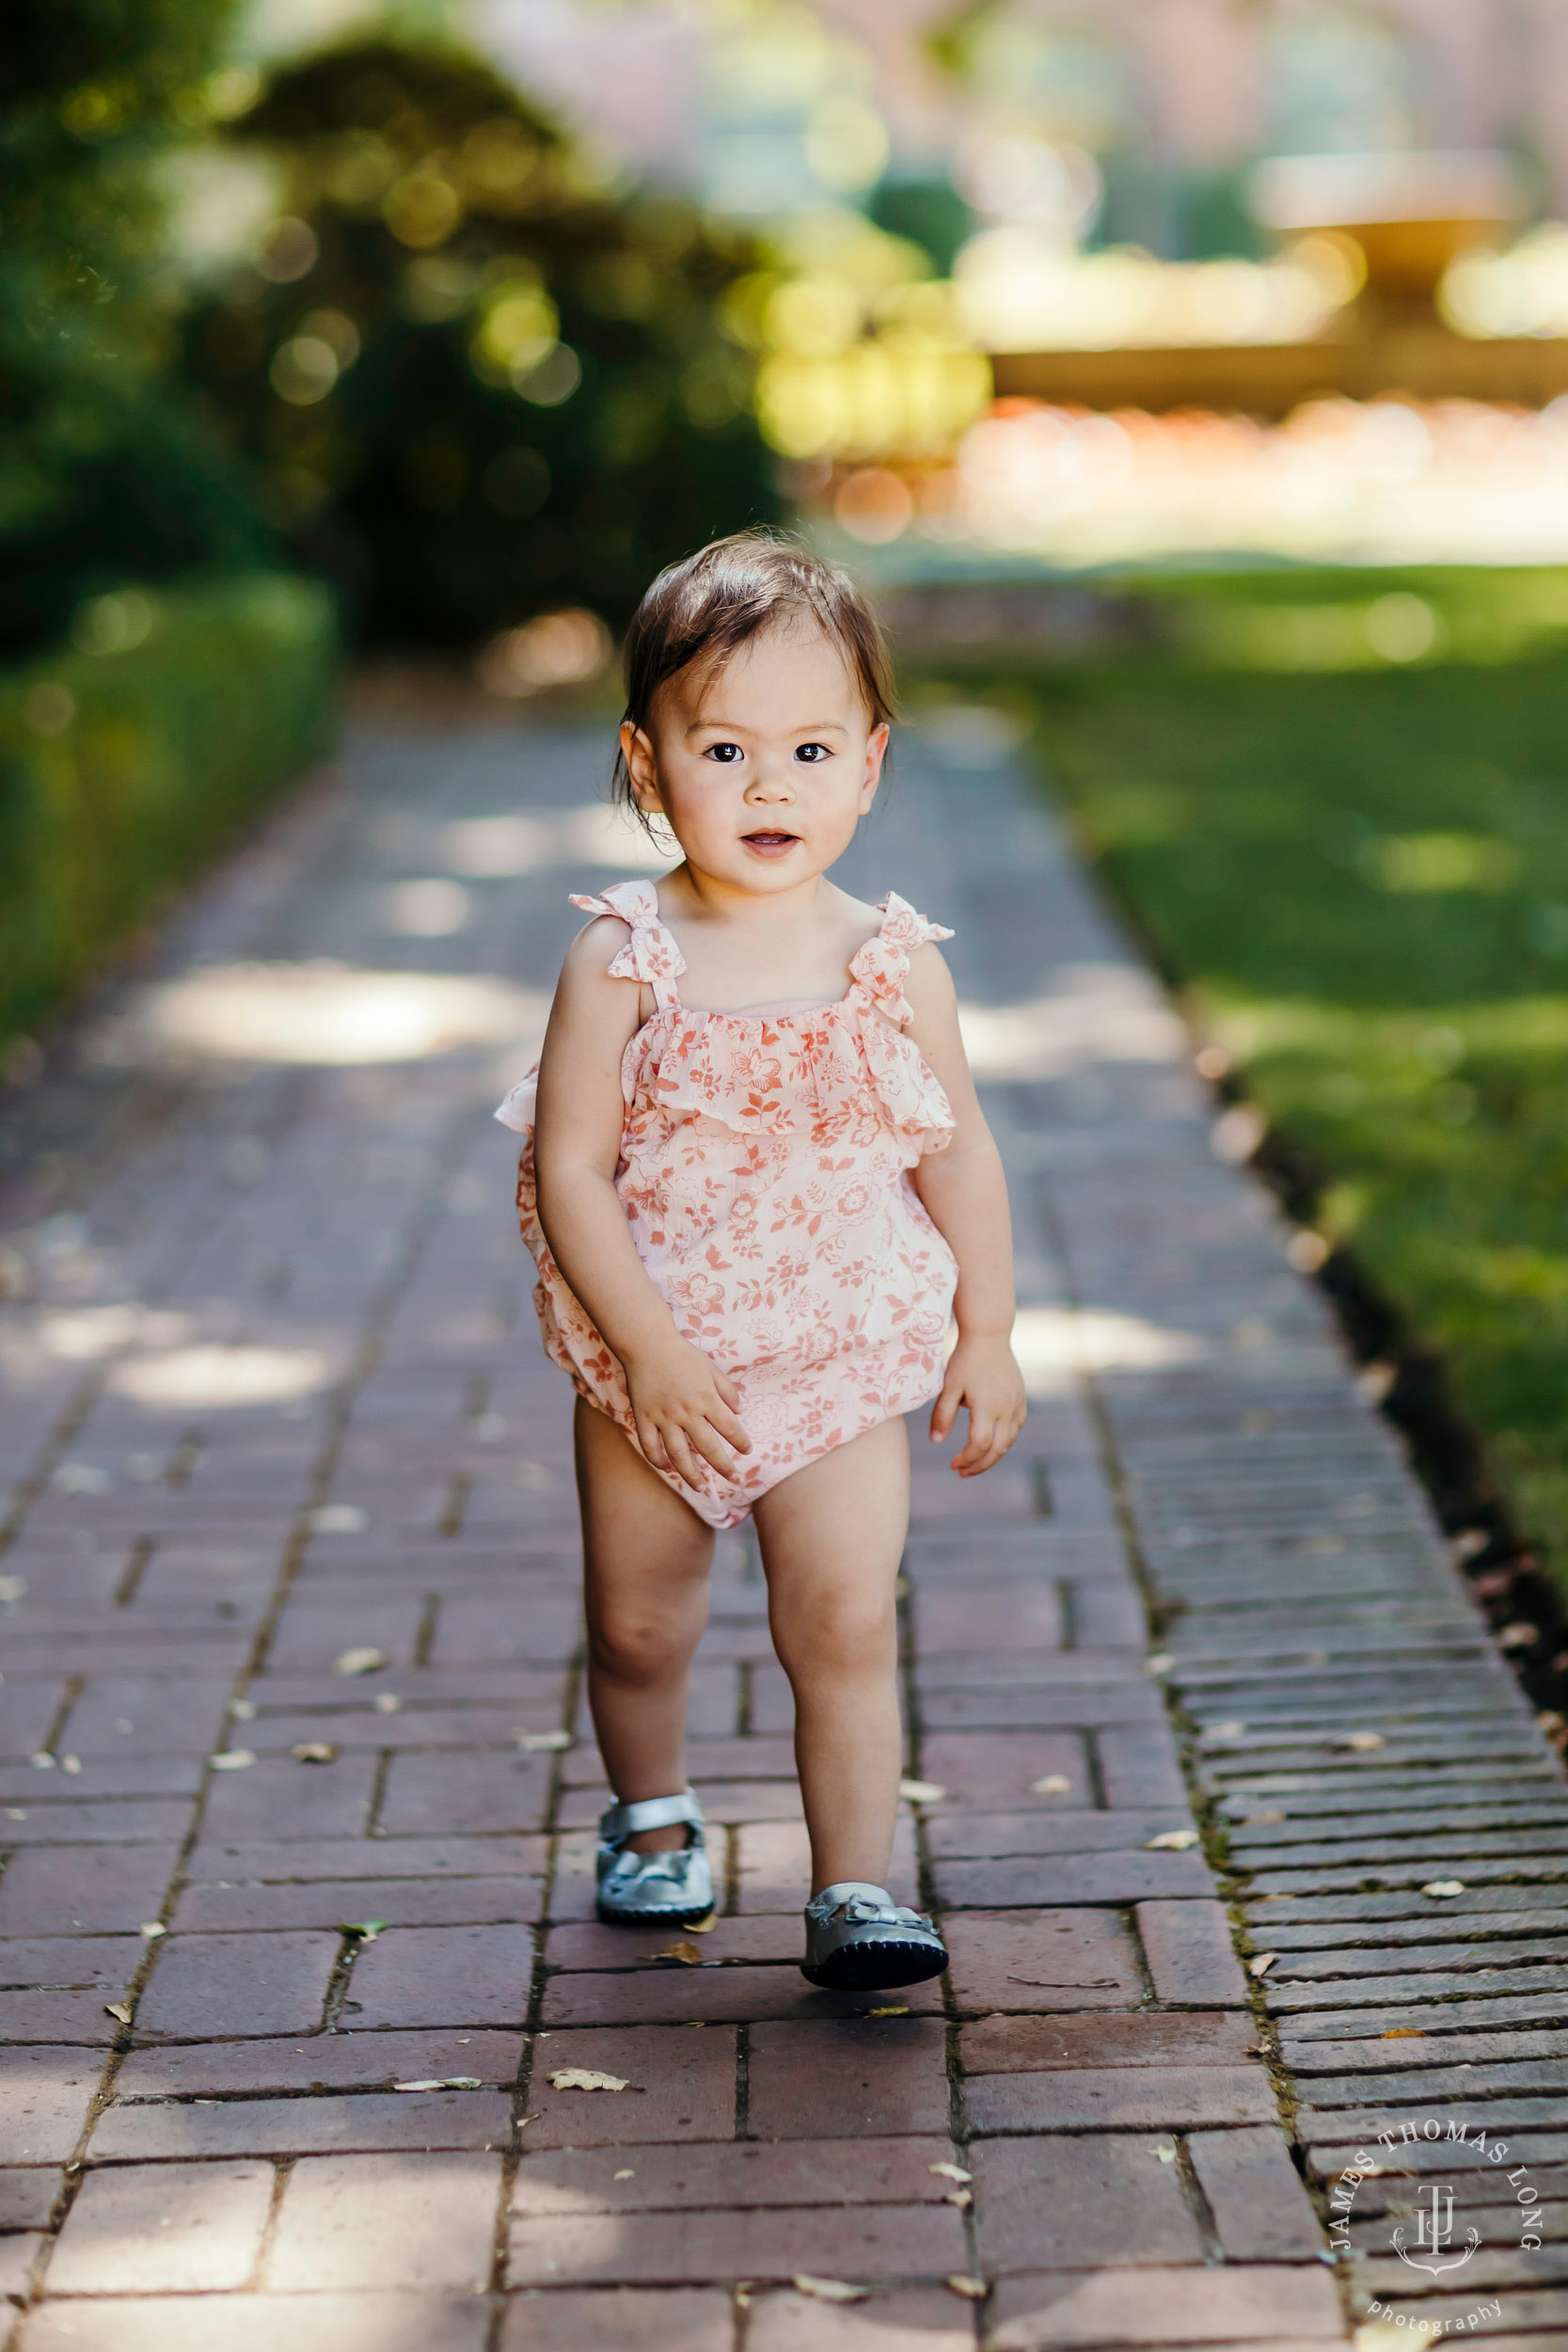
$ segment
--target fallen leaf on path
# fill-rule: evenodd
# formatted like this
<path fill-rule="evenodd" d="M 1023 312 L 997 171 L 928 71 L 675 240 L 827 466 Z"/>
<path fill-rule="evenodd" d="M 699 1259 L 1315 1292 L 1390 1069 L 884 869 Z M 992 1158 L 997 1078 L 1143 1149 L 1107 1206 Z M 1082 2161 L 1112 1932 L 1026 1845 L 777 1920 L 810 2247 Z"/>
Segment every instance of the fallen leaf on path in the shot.
<path fill-rule="evenodd" d="M 1247 1963 L 1248 1973 L 1256 1979 L 1263 1977 L 1278 1957 L 1276 1952 L 1264 1952 L 1253 1956 Z"/>
<path fill-rule="evenodd" d="M 958 2184 L 967 2184 L 973 2180 L 972 2172 L 952 2162 L 943 2161 L 930 2164 L 927 2169 L 932 2175 L 950 2179 Z"/>
<path fill-rule="evenodd" d="M 1147 1841 L 1145 1851 L 1185 1851 L 1198 1842 L 1198 1834 L 1193 1829 L 1177 1829 L 1161 1834 Z"/>
<path fill-rule="evenodd" d="M 339 1677 L 358 1677 L 388 1666 L 391 1662 L 388 1654 L 376 1647 L 365 1646 L 346 1649 L 338 1656 L 334 1664 L 334 1671 Z"/>
<path fill-rule="evenodd" d="M 1385 2039 L 1427 2038 L 1425 2029 L 1401 2027 L 1386 2030 L 1378 2037 Z"/>
<path fill-rule="evenodd" d="M 367 1942 L 373 1940 L 389 1923 L 385 1919 L 373 1919 L 357 1923 L 339 1922 L 340 1932 Z"/>
<path fill-rule="evenodd" d="M 1465 1891 L 1465 1883 L 1456 1879 L 1433 1881 L 1423 1884 L 1419 1890 L 1425 1896 L 1438 1898 L 1451 1898 Z"/>
<path fill-rule="evenodd" d="M 688 1923 L 689 1932 L 694 1934 L 705 1934 L 712 1932 L 718 1925 L 718 1915 L 711 1911 L 705 1917 L 701 1920 Z"/>
<path fill-rule="evenodd" d="M 468 2076 L 455 2076 L 444 2078 L 425 2078 L 393 2083 L 392 2090 L 397 2092 L 413 2093 L 436 2091 L 442 2090 L 477 2090 L 481 2088 L 480 2078 Z"/>
<path fill-rule="evenodd" d="M 339 1750 L 335 1743 L 313 1741 L 295 1744 L 290 1751 L 292 1759 L 302 1764 L 318 1765 L 329 1764 L 337 1758 Z"/>
<path fill-rule="evenodd" d="M 865 2013 L 874 2018 L 882 2018 L 906 2016 L 911 2013 L 909 2004 L 893 2004 L 875 2007 Z"/>
<path fill-rule="evenodd" d="M 229 1702 L 226 1711 L 231 1719 L 238 1721 L 248 1721 L 254 1719 L 258 1711 L 256 1704 L 246 1699 L 235 1699 Z"/>
<path fill-rule="evenodd" d="M 157 1920 L 142 1924 L 139 1931 L 142 1938 L 149 1941 L 156 1940 L 166 1934 L 167 1931 L 165 1925 Z"/>
<path fill-rule="evenodd" d="M 956 2273 L 947 2275 L 944 2282 L 951 2291 L 963 2298 L 977 2301 L 985 2298 L 990 2291 L 984 2280 Z"/>
<path fill-rule="evenodd" d="M 1247 1724 L 1238 1720 L 1212 1725 L 1210 1736 L 1215 1739 L 1226 1740 L 1237 1739 L 1244 1735 Z"/>
<path fill-rule="evenodd" d="M 1146 1661 L 1147 1670 L 1152 1675 L 1160 1676 L 1169 1672 L 1174 1662 L 1169 1653 L 1161 1652 L 1149 1656 Z"/>
<path fill-rule="evenodd" d="M 1353 1732 L 1342 1735 L 1334 1743 L 1354 1752 L 1370 1752 L 1380 1749 L 1386 1744 L 1385 1736 L 1380 1733 L 1369 1730 Z"/>
<path fill-rule="evenodd" d="M 516 1745 L 525 1752 L 553 1752 L 565 1750 L 571 1746 L 573 1735 L 568 1730 L 558 1729 L 541 1733 L 517 1732 L 515 1736 Z"/>
<path fill-rule="evenodd" d="M 620 2182 L 635 2177 L 635 2168 L 626 2168 L 616 2171 L 612 2176 L 613 2181 Z"/>
<path fill-rule="evenodd" d="M 389 1691 L 385 1691 L 375 1694 L 372 1704 L 375 1711 L 385 1714 L 391 1714 L 401 1711 L 403 1702 L 397 1693 Z"/>
<path fill-rule="evenodd" d="M 369 1524 L 369 1515 L 362 1507 L 349 1503 L 327 1503 L 314 1508 L 307 1516 L 310 1531 L 315 1534 L 352 1534 L 363 1533 Z"/>
<path fill-rule="evenodd" d="M 653 1958 L 659 1961 L 672 1960 L 689 1966 L 702 1965 L 702 1955 L 698 1947 L 685 1940 L 676 1940 L 655 1954 Z"/>
<path fill-rule="evenodd" d="M 125 2001 L 104 2004 L 104 2012 L 128 2026 L 132 2023 L 133 2011 L 131 2004 Z"/>
<path fill-rule="evenodd" d="M 1030 1784 L 1030 1793 L 1037 1795 L 1048 1795 L 1069 1792 L 1073 1784 L 1068 1776 L 1058 1773 L 1044 1775 Z"/>
<path fill-rule="evenodd" d="M 558 2090 L 578 2090 L 587 2091 L 604 2091 L 618 2092 L 633 2088 L 627 2080 L 604 2072 L 581 2068 L 568 2067 L 554 2071 L 547 2076 L 551 2086 Z"/>
<path fill-rule="evenodd" d="M 254 1764 L 257 1759 L 254 1752 L 245 1748 L 238 1748 L 230 1751 L 214 1754 L 209 1757 L 210 1766 L 216 1771 L 236 1771 L 245 1769 Z"/>
<path fill-rule="evenodd" d="M 972 2206 L 974 2201 L 973 2194 L 970 2188 L 961 2186 L 946 2192 L 943 2201 L 961 2210 L 966 2210 Z"/>
<path fill-rule="evenodd" d="M 1284 1821 L 1288 1817 L 1284 1811 L 1272 1810 L 1237 1817 L 1239 1825 L 1256 1825 Z"/>
<path fill-rule="evenodd" d="M 947 1791 L 945 1786 L 928 1781 L 904 1777 L 899 1783 L 898 1791 L 900 1797 L 912 1804 L 935 1804 L 945 1798 Z"/>
<path fill-rule="evenodd" d="M 83 1769 L 80 1758 L 71 1754 L 62 1754 L 59 1758 L 60 1769 L 68 1775 L 79 1774 Z"/>
<path fill-rule="evenodd" d="M 865 2299 L 869 2293 L 867 2288 L 834 2280 L 816 2277 L 806 2274 L 795 2274 L 791 2282 L 797 2292 L 811 2297 L 830 2303 L 848 2303 Z"/>
<path fill-rule="evenodd" d="M 1177 2160 L 1177 2153 L 1174 2147 L 1168 2144 L 1160 2144 L 1154 2151 L 1158 2160 L 1164 2164 L 1175 2164 Z"/>

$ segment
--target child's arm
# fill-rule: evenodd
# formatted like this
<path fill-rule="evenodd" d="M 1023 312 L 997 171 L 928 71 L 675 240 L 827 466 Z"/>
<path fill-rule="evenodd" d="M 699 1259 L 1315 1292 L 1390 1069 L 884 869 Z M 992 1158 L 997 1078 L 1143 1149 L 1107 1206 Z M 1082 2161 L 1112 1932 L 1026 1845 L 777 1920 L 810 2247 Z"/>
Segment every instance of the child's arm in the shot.
<path fill-rule="evenodd" d="M 540 1065 L 535 1132 L 535 1164 L 540 1224 L 565 1279 L 623 1366 L 641 1444 L 655 1467 L 672 1469 L 689 1485 L 699 1486 L 698 1455 L 727 1477 L 735 1473 L 727 1445 L 748 1454 L 752 1444 L 736 1416 L 739 1392 L 699 1349 L 683 1339 L 638 1255 L 614 1183 L 623 1129 L 622 1057 L 639 1023 L 640 982 L 610 977 L 607 966 L 626 939 L 621 923 L 601 917 L 581 932 L 567 955 L 549 1019 Z"/>
<path fill-rule="evenodd" d="M 1023 1424 L 1026 1409 L 1023 1382 L 1009 1344 L 1015 1309 L 1009 1206 L 1001 1159 L 980 1108 L 959 1033 L 956 992 L 944 960 L 929 943 L 914 954 L 903 991 L 914 1015 L 909 1033 L 945 1090 L 957 1125 L 946 1149 L 922 1158 L 911 1178 L 926 1210 L 953 1250 L 959 1268 L 955 1308 L 959 1336 L 931 1416 L 930 1438 L 939 1443 L 951 1433 L 960 1403 L 970 1411 L 968 1439 L 951 1465 L 963 1477 L 990 1469 L 1009 1449 Z"/>

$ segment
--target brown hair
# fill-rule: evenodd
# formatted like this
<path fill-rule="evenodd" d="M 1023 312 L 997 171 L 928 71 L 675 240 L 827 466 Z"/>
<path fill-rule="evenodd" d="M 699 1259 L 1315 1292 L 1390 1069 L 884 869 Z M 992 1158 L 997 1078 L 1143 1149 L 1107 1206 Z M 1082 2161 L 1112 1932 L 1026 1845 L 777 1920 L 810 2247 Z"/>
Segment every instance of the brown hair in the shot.
<path fill-rule="evenodd" d="M 716 670 L 763 628 L 808 618 L 840 653 L 862 692 L 875 725 L 893 722 L 897 716 L 887 644 L 877 617 L 849 576 L 794 541 L 762 530 L 749 530 L 714 542 L 658 574 L 643 596 L 627 632 L 623 659 L 626 703 L 623 723 L 647 731 L 660 690 L 696 661 Z M 612 796 L 647 824 L 635 802 L 624 751 L 617 754 L 612 778 Z"/>

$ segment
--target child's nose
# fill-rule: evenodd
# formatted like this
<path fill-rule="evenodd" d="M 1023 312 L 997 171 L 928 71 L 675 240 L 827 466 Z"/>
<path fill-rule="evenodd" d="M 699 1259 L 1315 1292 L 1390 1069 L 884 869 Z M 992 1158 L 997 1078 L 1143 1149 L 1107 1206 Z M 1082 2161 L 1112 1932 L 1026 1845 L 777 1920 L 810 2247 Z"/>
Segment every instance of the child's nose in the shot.
<path fill-rule="evenodd" d="M 747 797 L 751 801 L 787 802 L 794 798 L 794 781 L 786 771 L 770 769 L 764 767 L 754 773 L 748 787 Z"/>

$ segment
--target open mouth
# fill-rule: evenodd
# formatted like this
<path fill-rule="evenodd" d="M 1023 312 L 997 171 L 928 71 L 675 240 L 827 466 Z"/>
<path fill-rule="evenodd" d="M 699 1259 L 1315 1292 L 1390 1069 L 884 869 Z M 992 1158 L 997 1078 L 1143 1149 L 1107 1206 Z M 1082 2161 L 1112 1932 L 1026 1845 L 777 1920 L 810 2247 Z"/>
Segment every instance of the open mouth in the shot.
<path fill-rule="evenodd" d="M 764 830 L 752 833 L 742 837 L 746 845 L 755 851 L 766 856 L 780 856 L 797 844 L 799 836 L 784 831 Z"/>

